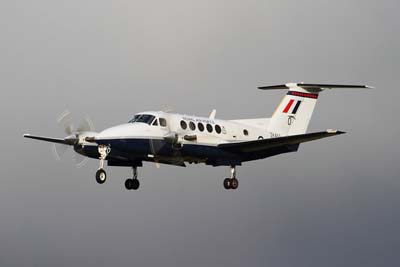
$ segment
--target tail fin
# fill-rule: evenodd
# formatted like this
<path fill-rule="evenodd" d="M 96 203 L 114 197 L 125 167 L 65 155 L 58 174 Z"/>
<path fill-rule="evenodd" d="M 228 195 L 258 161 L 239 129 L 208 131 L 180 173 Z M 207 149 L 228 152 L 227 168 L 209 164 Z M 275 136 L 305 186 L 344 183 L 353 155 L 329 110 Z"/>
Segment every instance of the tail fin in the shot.
<path fill-rule="evenodd" d="M 278 137 L 283 136 L 303 134 L 306 132 L 320 92 L 326 89 L 341 88 L 372 88 L 364 85 L 339 85 L 319 84 L 289 83 L 284 85 L 279 85 L 259 87 L 259 89 L 265 90 L 284 89 L 289 89 L 289 90 L 273 114 L 270 121 L 268 129 L 272 136 Z"/>

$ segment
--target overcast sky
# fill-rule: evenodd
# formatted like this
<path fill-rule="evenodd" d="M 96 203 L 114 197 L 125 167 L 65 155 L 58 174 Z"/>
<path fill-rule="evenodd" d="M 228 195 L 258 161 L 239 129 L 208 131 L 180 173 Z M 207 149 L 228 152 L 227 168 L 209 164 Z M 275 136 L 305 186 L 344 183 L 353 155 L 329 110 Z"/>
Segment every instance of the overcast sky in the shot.
<path fill-rule="evenodd" d="M 328 266 L 399 266 L 400 262 L 400 157 L 398 136 L 400 47 L 399 1 L 340 0 L 220 1 L 216 0 L 188 1 L 107 1 L 103 0 L 55 1 L 1 0 L 0 5 L 0 113 L 2 136 L 0 195 L 0 266 Z M 230 174 L 227 167 L 192 166 L 184 168 L 146 164 L 139 171 L 141 186 L 139 191 L 126 191 L 123 184 L 132 171 L 128 168 L 107 168 L 109 180 L 103 185 L 98 185 L 93 178 L 99 162 L 93 159 L 82 169 L 75 168 L 70 151 L 61 161 L 55 161 L 49 144 L 23 139 L 22 134 L 26 132 L 63 138 L 63 131 L 56 123 L 57 116 L 68 107 L 77 122 L 88 113 L 99 130 L 128 121 L 135 112 L 173 107 L 174 111 L 188 114 L 207 115 L 214 108 L 221 119 L 269 117 L 285 92 L 279 91 L 268 92 L 257 90 L 257 86 L 300 81 L 322 83 L 355 83 L 376 86 L 374 90 L 341 90 L 322 92 L 308 131 L 315 131 L 333 128 L 344 130 L 347 134 L 302 145 L 298 152 L 245 164 L 238 169 L 239 190 L 225 192 L 221 181 Z"/>

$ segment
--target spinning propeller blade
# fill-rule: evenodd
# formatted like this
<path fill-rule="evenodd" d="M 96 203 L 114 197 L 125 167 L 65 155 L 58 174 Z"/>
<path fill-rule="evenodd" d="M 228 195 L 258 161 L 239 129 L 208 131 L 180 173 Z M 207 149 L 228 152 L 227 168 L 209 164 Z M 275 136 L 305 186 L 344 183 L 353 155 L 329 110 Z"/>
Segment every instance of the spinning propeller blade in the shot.
<path fill-rule="evenodd" d="M 77 168 L 80 168 L 84 166 L 88 162 L 88 158 L 83 156 L 83 155 L 76 153 L 74 153 L 73 156 L 73 158 Z"/>
<path fill-rule="evenodd" d="M 77 132 L 94 131 L 94 125 L 90 117 L 89 116 L 85 116 L 85 117 L 80 123 L 77 129 L 76 130 Z"/>
<path fill-rule="evenodd" d="M 68 146 L 64 144 L 59 144 L 53 143 L 52 146 L 52 151 L 54 156 L 56 160 L 61 160 L 61 158 L 68 149 Z"/>
<path fill-rule="evenodd" d="M 66 110 L 62 113 L 61 113 L 57 120 L 58 124 L 62 126 L 64 130 L 64 131 L 67 135 L 71 135 L 74 131 L 74 126 L 72 121 L 72 117 L 71 113 L 67 110 Z"/>
<path fill-rule="evenodd" d="M 94 125 L 92 121 L 89 116 L 85 116 L 85 117 L 81 122 L 75 130 L 73 122 L 72 115 L 67 109 L 57 118 L 57 123 L 62 127 L 64 131 L 68 136 L 64 138 L 65 144 L 53 144 L 52 149 L 54 157 L 59 161 L 71 145 L 79 145 L 80 139 L 80 134 L 91 131 L 90 132 L 94 131 Z M 73 158 L 76 165 L 79 168 L 85 165 L 88 159 L 80 154 L 78 153 L 74 153 Z"/>

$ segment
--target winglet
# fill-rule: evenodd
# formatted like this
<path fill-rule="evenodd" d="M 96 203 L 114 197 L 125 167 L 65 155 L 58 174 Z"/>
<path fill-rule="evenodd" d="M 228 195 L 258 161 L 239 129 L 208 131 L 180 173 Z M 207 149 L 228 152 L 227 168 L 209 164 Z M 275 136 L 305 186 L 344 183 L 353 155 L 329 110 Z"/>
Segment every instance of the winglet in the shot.
<path fill-rule="evenodd" d="M 209 119 L 215 119 L 216 113 L 216 109 L 213 109 L 209 116 Z"/>

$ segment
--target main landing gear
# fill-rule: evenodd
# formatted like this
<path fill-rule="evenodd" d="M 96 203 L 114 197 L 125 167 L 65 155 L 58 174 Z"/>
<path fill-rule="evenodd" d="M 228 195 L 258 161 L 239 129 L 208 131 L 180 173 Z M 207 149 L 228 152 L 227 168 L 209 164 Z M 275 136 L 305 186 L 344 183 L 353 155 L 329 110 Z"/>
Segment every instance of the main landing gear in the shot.
<path fill-rule="evenodd" d="M 133 177 L 131 178 L 126 179 L 125 184 L 125 188 L 128 190 L 137 190 L 139 188 L 140 184 L 140 183 L 137 177 L 138 175 L 137 171 L 137 167 L 133 167 Z"/>
<path fill-rule="evenodd" d="M 224 179 L 223 184 L 223 185 L 226 190 L 233 189 L 237 189 L 239 184 L 239 182 L 236 177 L 236 166 L 231 166 L 231 177 L 229 178 Z"/>
<path fill-rule="evenodd" d="M 98 148 L 98 151 L 100 155 L 99 160 L 100 158 L 100 164 L 99 168 L 96 173 L 96 179 L 97 183 L 102 184 L 106 181 L 107 177 L 106 171 L 104 169 L 104 162 L 108 154 L 110 153 L 111 149 L 109 146 L 100 145 Z"/>

